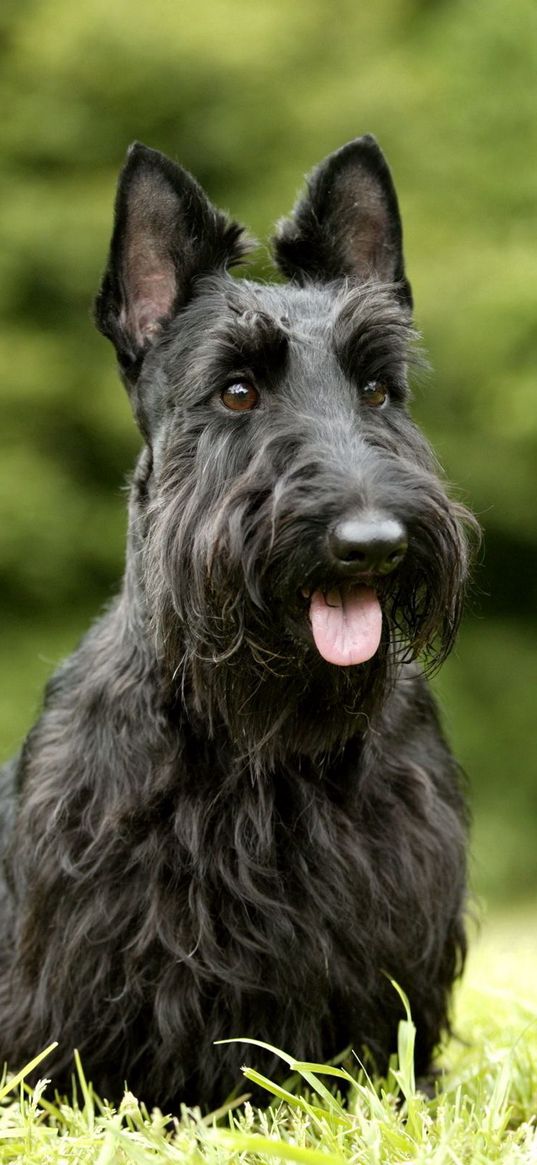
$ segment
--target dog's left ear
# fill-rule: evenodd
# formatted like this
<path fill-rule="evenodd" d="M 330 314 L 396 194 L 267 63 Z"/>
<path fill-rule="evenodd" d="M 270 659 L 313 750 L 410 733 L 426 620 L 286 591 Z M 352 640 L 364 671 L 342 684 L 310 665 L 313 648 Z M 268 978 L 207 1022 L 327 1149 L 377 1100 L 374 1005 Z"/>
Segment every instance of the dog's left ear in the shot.
<path fill-rule="evenodd" d="M 139 143 L 130 146 L 118 184 L 113 232 L 108 263 L 95 304 L 95 318 L 98 329 L 114 342 L 120 364 L 129 379 L 135 379 L 142 358 L 163 327 L 188 300 L 195 277 L 239 263 L 249 248 L 241 227 L 215 208 L 192 176 L 164 155 Z"/>
<path fill-rule="evenodd" d="M 290 217 L 280 222 L 273 244 L 276 261 L 281 271 L 289 278 L 300 283 L 308 281 L 326 281 L 347 277 L 361 281 L 370 278 L 393 284 L 397 297 L 408 306 L 412 306 L 411 288 L 405 276 L 402 242 L 402 229 L 396 192 L 388 165 L 375 139 L 370 135 L 363 135 L 330 155 L 308 176 L 306 193 L 299 199 Z"/>

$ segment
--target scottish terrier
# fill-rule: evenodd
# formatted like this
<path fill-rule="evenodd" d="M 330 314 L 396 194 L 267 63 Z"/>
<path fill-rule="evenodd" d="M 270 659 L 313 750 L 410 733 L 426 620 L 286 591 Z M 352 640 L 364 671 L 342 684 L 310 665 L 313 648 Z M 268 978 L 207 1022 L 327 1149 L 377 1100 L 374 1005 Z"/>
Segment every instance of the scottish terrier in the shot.
<path fill-rule="evenodd" d="M 117 1101 L 125 1082 L 148 1103 L 218 1105 L 240 1082 L 245 1060 L 276 1072 L 275 1059 L 225 1037 L 253 1037 L 309 1060 L 325 1060 L 349 1046 L 383 1072 L 395 1046 L 402 1005 L 389 977 L 407 994 L 417 1029 L 416 1069 L 424 1073 L 449 1022 L 450 992 L 464 960 L 466 813 L 459 772 L 443 737 L 426 675 L 450 651 L 458 627 L 468 566 L 471 516 L 447 495 L 429 446 L 407 412 L 408 372 L 417 352 L 397 199 L 387 162 L 374 139 L 366 135 L 340 148 L 314 169 L 293 213 L 278 225 L 273 254 L 285 282 L 262 283 L 230 275 L 251 246 L 241 227 L 215 208 L 195 180 L 166 156 L 136 143 L 119 178 L 110 258 L 96 302 L 96 327 L 112 340 L 144 444 L 132 480 L 126 571 L 121 593 L 47 685 L 43 714 L 2 776 L 5 849 L 1 915 L 0 1054 L 17 1069 L 54 1039 L 60 1043 L 45 1065 L 58 1089 L 68 1088 L 75 1046 L 98 1093 Z"/>

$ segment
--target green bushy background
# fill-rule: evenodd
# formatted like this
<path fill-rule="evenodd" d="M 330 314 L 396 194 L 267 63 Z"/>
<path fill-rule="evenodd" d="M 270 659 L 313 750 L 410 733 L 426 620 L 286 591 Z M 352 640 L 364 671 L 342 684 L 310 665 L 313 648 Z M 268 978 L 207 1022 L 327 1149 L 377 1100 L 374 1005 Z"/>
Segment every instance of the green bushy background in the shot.
<path fill-rule="evenodd" d="M 417 316 L 435 372 L 416 391 L 415 409 L 461 497 L 475 508 L 486 530 L 485 547 L 460 645 L 437 681 L 448 729 L 471 781 L 475 821 L 474 885 L 492 903 L 537 896 L 537 518 L 537 169 L 537 9 L 533 0 L 375 0 L 375 4 L 346 0 L 179 0 L 89 0 L 3 0 L 0 21 L 2 137 L 0 260 L 2 454 L 0 460 L 0 580 L 3 609 L 0 680 L 0 756 L 15 750 L 37 709 L 44 679 L 118 585 L 122 564 L 125 521 L 123 484 L 139 443 L 115 369 L 112 348 L 91 328 L 90 305 L 105 261 L 116 175 L 128 142 L 136 138 L 171 154 L 194 172 L 213 198 L 265 239 L 274 220 L 290 208 L 303 174 L 326 153 L 365 130 L 377 134 L 393 168 L 403 211 L 408 269 L 414 285 Z M 257 270 L 267 273 L 267 255 L 261 250 Z"/>

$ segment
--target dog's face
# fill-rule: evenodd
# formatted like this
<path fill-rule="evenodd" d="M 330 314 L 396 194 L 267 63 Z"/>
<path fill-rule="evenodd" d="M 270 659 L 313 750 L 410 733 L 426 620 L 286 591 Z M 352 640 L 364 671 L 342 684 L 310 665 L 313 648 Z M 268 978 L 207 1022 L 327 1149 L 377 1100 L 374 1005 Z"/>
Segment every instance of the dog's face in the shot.
<path fill-rule="evenodd" d="M 414 353 L 410 288 L 405 277 L 397 201 L 388 168 L 374 140 L 363 137 L 330 156 L 311 176 L 307 193 L 277 232 L 274 254 L 287 283 L 265 285 L 232 278 L 226 270 L 244 256 L 242 230 L 214 209 L 192 177 L 158 153 L 135 146 L 120 177 L 110 261 L 97 302 L 97 326 L 112 339 L 147 447 L 138 476 L 135 534 L 144 566 L 140 578 L 169 671 L 187 673 L 199 704 L 211 703 L 240 732 L 240 711 L 254 698 L 266 704 L 255 742 L 275 733 L 291 685 L 317 716 L 320 702 L 330 709 L 336 739 L 341 739 L 343 708 L 350 733 L 398 655 L 442 657 L 450 647 L 459 619 L 467 559 L 462 509 L 448 499 L 425 441 L 407 413 L 407 370 Z M 326 747 L 331 731 L 316 732 L 309 715 L 313 751 Z"/>

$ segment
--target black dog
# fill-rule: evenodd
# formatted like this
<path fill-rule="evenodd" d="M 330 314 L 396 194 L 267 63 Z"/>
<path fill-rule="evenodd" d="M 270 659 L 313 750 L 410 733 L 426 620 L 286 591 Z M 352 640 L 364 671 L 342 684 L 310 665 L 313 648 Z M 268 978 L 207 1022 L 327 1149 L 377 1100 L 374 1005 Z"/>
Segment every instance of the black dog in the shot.
<path fill-rule="evenodd" d="M 241 229 L 213 207 L 192 177 L 165 156 L 136 144 L 120 177 L 110 258 L 96 305 L 97 326 L 113 341 L 144 444 L 132 484 L 127 565 L 122 593 L 48 685 L 44 710 L 17 759 L 4 770 L 6 846 L 0 991 L 1 1053 L 15 1069 L 56 1038 L 60 1047 L 45 1066 L 58 1087 L 67 1088 L 75 1045 L 99 1093 L 118 1099 L 124 1080 L 148 1102 L 217 1104 L 239 1082 L 244 1044 L 212 1045 L 229 1036 L 258 1037 L 306 1059 L 325 1059 L 351 1045 L 384 1069 L 395 1042 L 402 1005 L 387 976 L 394 977 L 409 997 L 417 1030 L 417 1069 L 424 1072 L 448 1020 L 450 989 L 463 964 L 466 824 L 458 771 L 445 743 L 418 656 L 429 666 L 446 656 L 457 630 L 466 575 L 468 514 L 446 496 L 427 443 L 406 412 L 407 370 L 414 342 L 397 201 L 389 170 L 373 138 L 363 136 L 332 155 L 312 173 L 307 192 L 275 236 L 275 260 L 289 282 L 269 285 L 234 279 L 226 272 L 248 249 Z M 270 1071 L 276 1066 L 256 1051 L 252 1058 Z"/>

